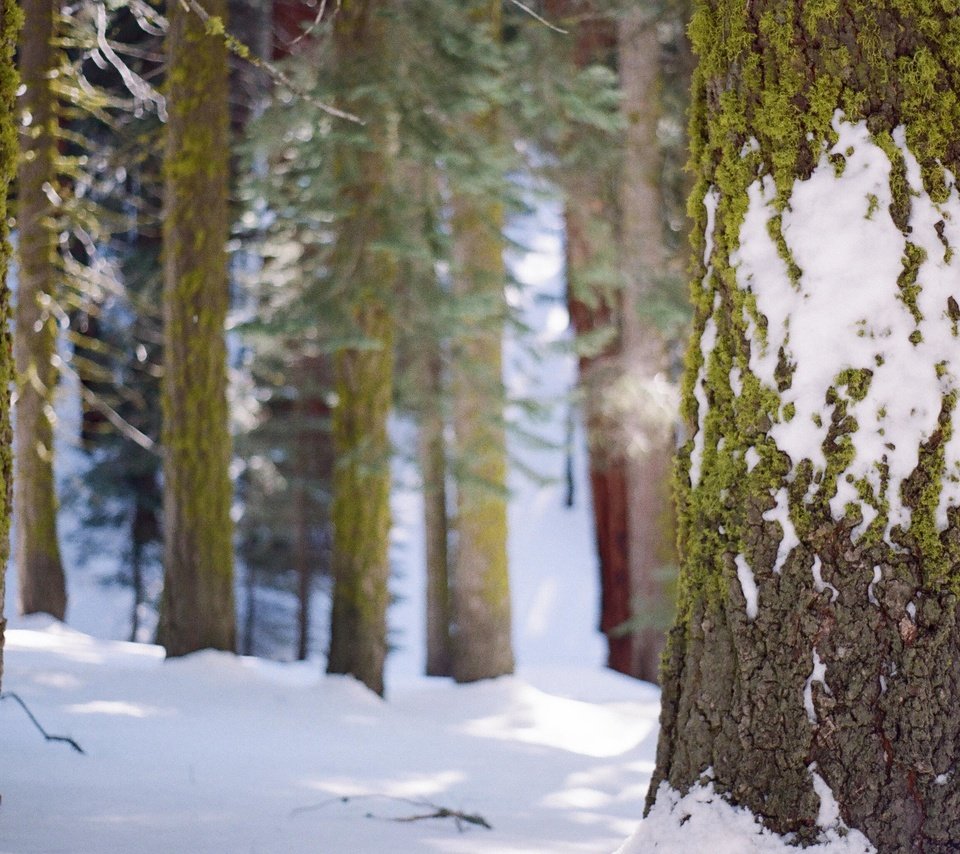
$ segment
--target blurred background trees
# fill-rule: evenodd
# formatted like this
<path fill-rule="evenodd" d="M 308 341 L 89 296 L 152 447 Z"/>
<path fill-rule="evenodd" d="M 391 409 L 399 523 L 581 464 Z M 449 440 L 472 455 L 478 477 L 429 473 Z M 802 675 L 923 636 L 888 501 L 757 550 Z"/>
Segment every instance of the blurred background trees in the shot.
<path fill-rule="evenodd" d="M 58 34 L 37 36 L 52 56 L 22 98 L 47 97 L 48 178 L 19 184 L 21 252 L 31 197 L 41 206 L 47 275 L 39 302 L 20 284 L 20 311 L 40 305 L 44 317 L 18 330 L 19 346 L 47 347 L 32 359 L 45 393 L 55 386 L 55 366 L 81 399 L 82 416 L 66 495 L 95 560 L 108 542 L 117 559 L 113 580 L 132 587 L 129 637 L 150 640 L 159 621 L 171 653 L 209 644 L 233 649 L 233 620 L 241 651 L 291 658 L 327 651 L 330 671 L 351 673 L 381 693 L 388 636 L 391 459 L 417 461 L 425 500 L 427 672 L 467 681 L 513 671 L 506 537 L 511 412 L 525 403 L 506 396 L 500 350 L 505 330 L 521 341 L 527 334 L 505 296 L 514 283 L 504 262 L 511 222 L 541 203 L 563 200 L 568 306 L 582 381 L 572 397 L 586 424 L 603 598 L 600 617 L 612 668 L 653 680 L 669 603 L 674 559 L 668 471 L 676 439 L 671 392 L 685 316 L 681 256 L 685 241 L 682 158 L 687 62 L 683 3 L 552 0 L 528 4 L 434 0 L 235 0 L 230 9 L 201 0 L 169 6 L 136 0 L 121 6 L 79 0 L 51 8 Z M 182 646 L 170 622 L 196 623 L 190 612 L 221 626 Z M 46 474 L 22 464 L 20 489 L 55 496 Z M 25 165 L 39 132 L 20 128 Z M 178 66 L 177 40 L 186 38 L 192 68 Z M 177 429 L 205 410 L 214 420 Z M 57 545 L 53 533 L 36 541 L 49 551 Z M 18 558 L 22 590 L 30 569 Z"/>

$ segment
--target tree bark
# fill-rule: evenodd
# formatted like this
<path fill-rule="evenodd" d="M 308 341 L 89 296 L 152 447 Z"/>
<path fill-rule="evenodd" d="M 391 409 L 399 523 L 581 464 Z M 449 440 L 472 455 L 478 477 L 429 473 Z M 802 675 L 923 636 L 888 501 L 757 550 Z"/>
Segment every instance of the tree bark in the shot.
<path fill-rule="evenodd" d="M 6 622 L 4 610 L 9 524 L 12 494 L 13 466 L 10 388 L 16 371 L 11 356 L 12 344 L 9 326 L 11 312 L 7 274 L 12 253 L 9 239 L 8 212 L 8 189 L 17 169 L 18 147 L 15 114 L 15 98 L 19 81 L 14 62 L 18 34 L 22 23 L 22 14 L 15 0 L 1 0 L 0 5 L 0 684 L 3 676 L 3 651 Z"/>
<path fill-rule="evenodd" d="M 663 333 L 642 313 L 668 269 L 660 176 L 662 161 L 656 127 L 660 113 L 661 78 L 655 17 L 649 8 L 634 6 L 622 13 L 617 25 L 618 65 L 626 127 L 620 201 L 620 262 L 623 273 L 623 341 L 621 358 L 633 407 L 627 418 L 628 438 L 626 471 L 628 547 L 632 609 L 642 622 L 632 633 L 631 674 L 656 683 L 671 607 L 667 587 L 668 570 L 676 564 L 670 476 L 674 451 L 675 415 L 670 404 L 667 349 Z"/>
<path fill-rule="evenodd" d="M 445 420 L 443 413 L 443 367 L 440 340 L 434 335 L 426 345 L 428 351 L 422 358 L 425 394 L 420 419 L 420 454 L 423 485 L 426 573 L 426 675 L 431 676 L 448 676 L 452 675 L 451 650 L 451 597 L 449 581 L 450 565 L 448 542 L 449 534 L 446 479 L 447 475 L 446 442 L 444 435 Z"/>
<path fill-rule="evenodd" d="M 344 0 L 334 24 L 333 45 L 340 92 L 346 93 L 346 107 L 366 119 L 364 145 L 351 138 L 338 143 L 336 154 L 339 212 L 332 266 L 351 302 L 356 330 L 370 346 L 344 349 L 336 355 L 335 379 L 337 402 L 332 414 L 336 461 L 333 480 L 333 568 L 334 586 L 328 673 L 353 675 L 381 696 L 384 691 L 383 669 L 387 648 L 386 612 L 389 600 L 390 456 L 387 421 L 392 402 L 394 318 L 388 301 L 396 283 L 397 259 L 376 243 L 385 235 L 385 200 L 393 178 L 392 149 L 389 137 L 390 119 L 381 101 L 369 91 L 384 86 L 391 73 L 386 5 L 378 0 Z"/>
<path fill-rule="evenodd" d="M 854 827 L 880 851 L 946 854 L 960 845 L 960 617 L 957 595 L 960 588 L 960 451 L 955 435 L 958 388 L 957 309 L 960 148 L 954 131 L 960 118 L 960 56 L 955 49 L 956 15 L 941 5 L 855 1 L 800 5 L 779 0 L 699 1 L 690 30 L 699 56 L 691 125 L 696 186 L 691 206 L 696 222 L 695 330 L 685 381 L 683 410 L 690 437 L 679 456 L 678 497 L 681 556 L 680 601 L 665 660 L 660 743 L 647 808 L 657 800 L 661 784 L 684 791 L 707 777 L 730 802 L 748 807 L 772 829 L 805 844 Z"/>
<path fill-rule="evenodd" d="M 511 610 L 507 552 L 506 441 L 503 419 L 502 338 L 506 309 L 504 293 L 505 279 L 502 236 L 503 212 L 499 200 L 461 193 L 454 199 L 452 226 L 454 267 L 453 285 L 455 297 L 487 306 L 470 330 L 462 329 L 457 337 L 451 383 L 457 471 L 457 545 L 453 568 L 453 677 L 461 683 L 513 673 L 514 661 L 511 640 Z M 501 7 L 499 0 L 472 3 L 470 12 L 480 26 L 488 27 L 493 39 L 500 39 Z M 499 134 L 497 113 L 490 108 L 472 117 L 476 131 L 495 146 Z"/>
<path fill-rule="evenodd" d="M 56 296 L 56 239 L 52 190 L 55 185 L 55 99 L 50 83 L 56 55 L 53 43 L 55 6 L 52 0 L 24 0 L 25 25 L 21 34 L 19 55 L 21 79 L 24 86 L 18 195 L 19 280 L 15 316 L 15 344 L 18 396 L 15 414 L 17 461 L 15 484 L 15 561 L 19 576 L 20 609 L 23 614 L 46 612 L 62 620 L 65 615 L 67 596 L 56 526 L 57 507 L 53 465 L 54 444 L 53 399 L 58 375 L 54 363 L 57 341 L 57 326 L 52 303 Z"/>
<path fill-rule="evenodd" d="M 162 386 L 164 467 L 164 585 L 159 638 L 171 657 L 208 647 L 233 651 L 235 644 L 230 463 L 231 451 L 226 398 L 227 377 L 224 326 L 228 300 L 226 245 L 228 234 L 229 127 L 227 50 L 223 37 L 208 34 L 201 19 L 178 2 L 169 5 L 167 97 L 170 111 L 165 140 L 164 290 L 164 374 Z M 206 12 L 222 21 L 226 12 L 226 0 L 206 0 Z"/>

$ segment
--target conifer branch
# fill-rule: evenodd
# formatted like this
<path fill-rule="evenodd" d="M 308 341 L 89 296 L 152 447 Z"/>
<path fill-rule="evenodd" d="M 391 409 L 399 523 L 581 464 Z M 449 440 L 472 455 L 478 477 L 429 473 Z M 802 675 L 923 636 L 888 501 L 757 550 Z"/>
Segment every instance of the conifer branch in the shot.
<path fill-rule="evenodd" d="M 0 700 L 11 699 L 18 703 L 31 721 L 38 730 L 44 737 L 46 741 L 55 741 L 69 744 L 74 750 L 85 756 L 85 752 L 73 738 L 49 734 L 44 728 L 20 696 L 11 692 L 4 692 L 0 694 Z"/>
<path fill-rule="evenodd" d="M 327 0 L 321 0 L 319 8 L 314 20 L 307 29 L 295 38 L 288 45 L 292 47 L 304 39 L 310 36 L 316 28 L 320 25 L 327 6 Z M 340 0 L 337 0 L 337 11 L 339 11 L 340 5 Z"/>

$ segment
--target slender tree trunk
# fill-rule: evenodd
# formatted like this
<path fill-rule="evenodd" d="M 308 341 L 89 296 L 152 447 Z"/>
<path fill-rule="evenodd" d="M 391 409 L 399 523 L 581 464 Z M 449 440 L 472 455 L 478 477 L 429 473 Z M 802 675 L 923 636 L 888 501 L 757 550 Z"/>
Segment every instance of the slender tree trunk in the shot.
<path fill-rule="evenodd" d="M 310 519 L 311 503 L 306 482 L 309 470 L 306 455 L 308 451 L 305 434 L 298 438 L 298 450 L 301 455 L 302 464 L 299 472 L 293 475 L 301 479 L 294 491 L 295 537 L 294 551 L 297 586 L 298 614 L 297 619 L 297 660 L 306 660 L 309 654 L 309 625 L 311 584 L 313 568 L 310 540 Z M 300 416 L 306 418 L 308 414 L 304 413 Z"/>
<path fill-rule="evenodd" d="M 675 415 L 671 402 L 666 344 L 661 332 L 643 316 L 644 301 L 650 300 L 660 278 L 666 275 L 667 259 L 664 236 L 663 195 L 660 188 L 661 156 L 657 133 L 661 79 L 655 18 L 650 9 L 634 5 L 619 18 L 617 30 L 618 63 L 626 128 L 620 200 L 620 262 L 623 273 L 623 340 L 621 358 L 625 376 L 629 377 L 634 407 L 626 425 L 631 432 L 627 448 L 626 487 L 628 508 L 628 558 L 633 610 L 641 623 L 632 634 L 631 674 L 656 683 L 671 607 L 667 593 L 667 570 L 675 564 L 675 533 L 670 482 L 674 444 Z"/>
<path fill-rule="evenodd" d="M 335 383 L 337 402 L 332 414 L 336 460 L 333 481 L 333 567 L 334 585 L 328 673 L 351 674 L 379 694 L 384 692 L 383 672 L 387 646 L 386 613 L 389 600 L 390 450 L 386 424 L 392 401 L 394 319 L 388 303 L 398 275 L 396 259 L 376 243 L 384 235 L 386 199 L 392 180 L 390 123 L 382 104 L 367 92 L 383 85 L 391 71 L 386 4 L 378 0 L 343 0 L 334 25 L 333 45 L 340 90 L 353 96 L 345 106 L 366 119 L 364 145 L 352 139 L 339 143 L 335 155 L 339 180 L 338 203 L 340 211 L 333 266 L 350 298 L 357 332 L 374 346 L 345 349 L 335 356 Z"/>
<path fill-rule="evenodd" d="M 446 442 L 444 435 L 445 420 L 443 414 L 443 367 L 439 339 L 433 338 L 427 344 L 429 351 L 423 357 L 424 386 L 426 395 L 420 420 L 420 454 L 423 485 L 426 568 L 426 645 L 427 649 L 426 674 L 430 676 L 451 676 L 451 607 L 449 581 L 450 564 L 448 544 L 449 528 L 448 524 L 446 479 L 447 475 Z"/>
<path fill-rule="evenodd" d="M 22 16 L 15 0 L 0 0 L 0 684 L 3 676 L 3 651 L 6 622 L 4 611 L 6 570 L 8 554 L 8 539 L 13 480 L 12 429 L 10 413 L 10 391 L 15 372 L 11 355 L 12 343 L 9 330 L 10 304 L 7 276 L 11 255 L 8 220 L 8 188 L 17 170 L 18 150 L 14 103 L 18 82 L 14 58 Z"/>
<path fill-rule="evenodd" d="M 19 579 L 21 613 L 47 612 L 62 620 L 65 615 L 67 596 L 56 527 L 57 506 L 53 466 L 54 443 L 53 398 L 58 375 L 53 363 L 57 342 L 57 324 L 51 307 L 56 295 L 56 235 L 53 220 L 54 209 L 47 190 L 55 184 L 55 99 L 50 83 L 57 53 L 53 45 L 55 4 L 52 0 L 24 0 L 25 25 L 21 34 L 19 57 L 21 79 L 24 86 L 18 190 L 18 234 L 19 256 L 18 290 L 15 317 L 15 351 L 17 370 L 16 440 L 17 444 L 15 558 Z"/>
<path fill-rule="evenodd" d="M 164 358 L 163 399 L 165 585 L 161 610 L 160 639 L 171 657 L 207 647 L 233 651 L 235 644 L 231 505 L 232 490 L 228 471 L 231 453 L 226 400 L 227 377 L 224 327 L 228 298 L 226 243 L 228 232 L 227 192 L 229 175 L 228 62 L 224 38 L 209 34 L 199 17 L 179 3 L 170 3 L 167 40 L 169 117 L 165 147 L 164 288 Z M 224 20 L 226 0 L 205 0 L 207 13 Z"/>
<path fill-rule="evenodd" d="M 511 640 L 511 610 L 507 551 L 506 440 L 503 420 L 502 337 L 506 310 L 504 297 L 505 273 L 502 236 L 503 212 L 499 200 L 461 194 L 455 199 L 452 226 L 454 253 L 454 292 L 457 297 L 486 304 L 486 314 L 470 329 L 461 330 L 457 339 L 452 379 L 453 419 L 459 475 L 457 486 L 457 545 L 453 571 L 453 608 L 454 620 L 453 677 L 461 683 L 513 673 L 514 661 Z M 471 13 L 479 25 L 488 27 L 496 40 L 501 36 L 501 0 L 481 0 L 472 4 Z M 489 109 L 473 118 L 476 131 L 495 146 L 499 133 L 497 112 Z"/>
<path fill-rule="evenodd" d="M 784 0 L 702 0 L 690 28 L 699 59 L 691 125 L 696 187 L 690 211 L 696 216 L 695 336 L 689 355 L 683 407 L 690 438 L 681 452 L 678 479 L 681 567 L 679 611 L 665 660 L 660 740 L 649 803 L 670 787 L 683 791 L 708 778 L 724 797 L 753 811 L 768 827 L 801 843 L 837 838 L 844 824 L 862 832 L 879 852 L 955 853 L 960 843 L 960 574 L 960 454 L 955 423 L 960 381 L 957 293 L 960 208 L 958 144 L 960 72 L 955 11 L 941 4 L 859 3 L 798 4 Z"/>

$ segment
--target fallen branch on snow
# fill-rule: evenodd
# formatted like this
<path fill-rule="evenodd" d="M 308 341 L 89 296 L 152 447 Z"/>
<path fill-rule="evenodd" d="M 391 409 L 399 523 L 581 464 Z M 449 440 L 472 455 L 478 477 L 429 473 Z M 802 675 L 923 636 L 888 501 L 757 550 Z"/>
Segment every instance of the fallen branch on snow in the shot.
<path fill-rule="evenodd" d="M 74 739 L 66 736 L 50 735 L 42 726 L 23 700 L 17 694 L 9 692 L 0 693 L 0 700 L 12 699 L 18 703 L 34 725 L 44 737 L 46 741 L 55 741 L 67 743 L 77 752 L 85 755 L 84 751 Z"/>
<path fill-rule="evenodd" d="M 289 815 L 293 816 L 323 808 L 332 803 L 348 803 L 355 800 L 375 798 L 384 799 L 408 804 L 428 810 L 426 813 L 394 817 L 377 815 L 371 812 L 366 813 L 366 817 L 380 820 L 407 823 L 433 819 L 453 819 L 458 832 L 464 832 L 466 825 L 474 825 L 490 830 L 494 829 L 483 816 L 443 807 L 428 801 L 411 799 L 386 795 L 369 794 L 371 795 L 345 796 L 333 798 L 311 806 L 295 808 Z"/>

